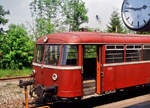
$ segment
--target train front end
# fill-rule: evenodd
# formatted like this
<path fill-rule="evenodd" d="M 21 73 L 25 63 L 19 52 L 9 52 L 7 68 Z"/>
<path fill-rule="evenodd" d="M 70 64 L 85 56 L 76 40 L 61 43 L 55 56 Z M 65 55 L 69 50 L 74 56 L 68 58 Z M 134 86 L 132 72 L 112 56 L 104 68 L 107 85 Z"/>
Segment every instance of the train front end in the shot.
<path fill-rule="evenodd" d="M 36 94 L 38 98 L 45 102 L 67 101 L 77 100 L 75 99 L 80 99 L 82 95 L 82 88 L 81 63 L 79 59 L 80 57 L 79 52 L 80 48 L 79 45 L 65 44 L 52 43 L 47 40 L 51 40 L 47 37 L 43 37 L 38 41 L 37 41 L 34 54 L 34 59 L 32 64 L 33 66 L 33 80 L 31 80 L 33 87 L 30 92 L 31 95 Z"/>

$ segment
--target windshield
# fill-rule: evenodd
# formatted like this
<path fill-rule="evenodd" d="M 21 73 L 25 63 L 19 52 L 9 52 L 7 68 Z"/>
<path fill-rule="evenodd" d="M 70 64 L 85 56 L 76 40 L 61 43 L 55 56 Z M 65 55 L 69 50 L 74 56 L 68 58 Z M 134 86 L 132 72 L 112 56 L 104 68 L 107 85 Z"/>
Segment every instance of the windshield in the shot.
<path fill-rule="evenodd" d="M 46 64 L 53 65 L 58 65 L 59 64 L 60 50 L 60 48 L 61 50 L 60 45 L 46 45 L 46 51 L 44 63 Z"/>
<path fill-rule="evenodd" d="M 44 45 L 36 45 L 34 57 L 34 62 L 38 63 L 42 63 L 43 59 L 44 51 Z"/>
<path fill-rule="evenodd" d="M 62 51 L 61 64 L 62 65 L 78 65 L 78 46 L 76 45 L 64 45 Z"/>

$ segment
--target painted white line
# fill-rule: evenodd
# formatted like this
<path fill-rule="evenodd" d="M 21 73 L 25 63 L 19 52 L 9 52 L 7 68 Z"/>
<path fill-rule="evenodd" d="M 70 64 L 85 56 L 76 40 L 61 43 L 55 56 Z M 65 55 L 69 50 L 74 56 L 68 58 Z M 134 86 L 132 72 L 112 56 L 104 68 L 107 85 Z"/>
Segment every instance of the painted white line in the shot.
<path fill-rule="evenodd" d="M 113 66 L 128 65 L 133 64 L 139 64 L 146 63 L 150 63 L 150 61 L 139 61 L 135 62 L 131 62 L 121 63 L 117 63 L 107 64 L 103 64 L 104 67 Z"/>
<path fill-rule="evenodd" d="M 42 64 L 34 63 L 33 61 L 32 65 L 37 66 L 44 68 L 56 69 L 63 70 L 72 70 L 81 69 L 83 67 L 79 66 L 55 66 Z"/>

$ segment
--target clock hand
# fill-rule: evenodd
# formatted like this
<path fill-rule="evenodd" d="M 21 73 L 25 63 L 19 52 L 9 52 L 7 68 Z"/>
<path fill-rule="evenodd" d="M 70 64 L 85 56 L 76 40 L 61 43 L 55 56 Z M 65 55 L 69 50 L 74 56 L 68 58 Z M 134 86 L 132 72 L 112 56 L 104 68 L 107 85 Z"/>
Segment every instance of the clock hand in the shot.
<path fill-rule="evenodd" d="M 142 5 L 144 6 L 140 8 L 136 8 L 136 10 L 146 9 L 148 7 L 146 5 Z"/>
<path fill-rule="evenodd" d="M 136 11 L 138 9 L 136 8 L 128 7 L 125 9 L 130 9 Z"/>
<path fill-rule="evenodd" d="M 141 9 L 146 9 L 148 7 L 145 5 L 144 4 L 142 8 L 141 6 Z"/>
<path fill-rule="evenodd" d="M 144 9 L 145 9 L 149 6 L 144 5 L 143 8 Z"/>
<path fill-rule="evenodd" d="M 148 7 L 145 5 L 141 6 L 143 7 L 137 8 L 135 8 L 129 7 L 125 9 L 130 9 L 135 11 L 143 9 L 146 9 Z"/>

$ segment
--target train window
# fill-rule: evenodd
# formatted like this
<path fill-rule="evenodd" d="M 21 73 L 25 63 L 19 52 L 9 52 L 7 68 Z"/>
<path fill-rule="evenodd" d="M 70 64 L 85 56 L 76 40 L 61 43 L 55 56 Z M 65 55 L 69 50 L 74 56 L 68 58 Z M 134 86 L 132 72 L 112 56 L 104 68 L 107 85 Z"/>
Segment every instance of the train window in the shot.
<path fill-rule="evenodd" d="M 141 59 L 141 45 L 127 45 L 126 54 L 126 62 L 136 61 L 140 61 Z"/>
<path fill-rule="evenodd" d="M 96 50 L 96 45 L 85 45 L 84 48 L 84 56 L 85 60 L 87 58 L 96 58 L 97 55 Z"/>
<path fill-rule="evenodd" d="M 34 56 L 35 54 L 34 58 L 34 62 L 38 63 L 42 63 L 43 59 L 44 51 L 44 45 L 36 45 L 35 52 Z"/>
<path fill-rule="evenodd" d="M 139 45 L 135 45 L 135 48 L 137 48 L 141 49 L 141 46 Z"/>
<path fill-rule="evenodd" d="M 110 50 L 117 49 L 115 50 L 120 49 L 124 49 L 124 45 L 107 45 L 106 48 L 108 50 Z"/>
<path fill-rule="evenodd" d="M 117 45 L 116 48 L 117 49 L 124 49 L 124 46 Z"/>
<path fill-rule="evenodd" d="M 46 45 L 46 51 L 45 58 L 44 62 L 45 64 L 56 65 L 59 63 L 60 51 L 61 47 L 60 49 L 60 45 Z"/>
<path fill-rule="evenodd" d="M 106 46 L 106 53 L 105 51 L 106 55 L 106 63 L 117 63 L 124 62 L 124 45 L 112 45 L 112 48 L 109 44 L 109 46 Z"/>
<path fill-rule="evenodd" d="M 135 47 L 133 45 L 129 45 L 128 44 L 127 49 L 133 49 Z"/>
<path fill-rule="evenodd" d="M 149 57 L 150 53 L 150 45 L 144 45 L 143 52 L 143 60 L 150 60 L 150 55 Z"/>
<path fill-rule="evenodd" d="M 113 45 L 109 45 L 108 44 L 107 49 L 115 49 L 115 46 Z"/>
<path fill-rule="evenodd" d="M 78 65 L 78 46 L 76 45 L 64 45 L 63 47 L 61 61 L 61 65 Z"/>
<path fill-rule="evenodd" d="M 150 49 L 150 45 L 144 45 L 144 49 Z"/>

